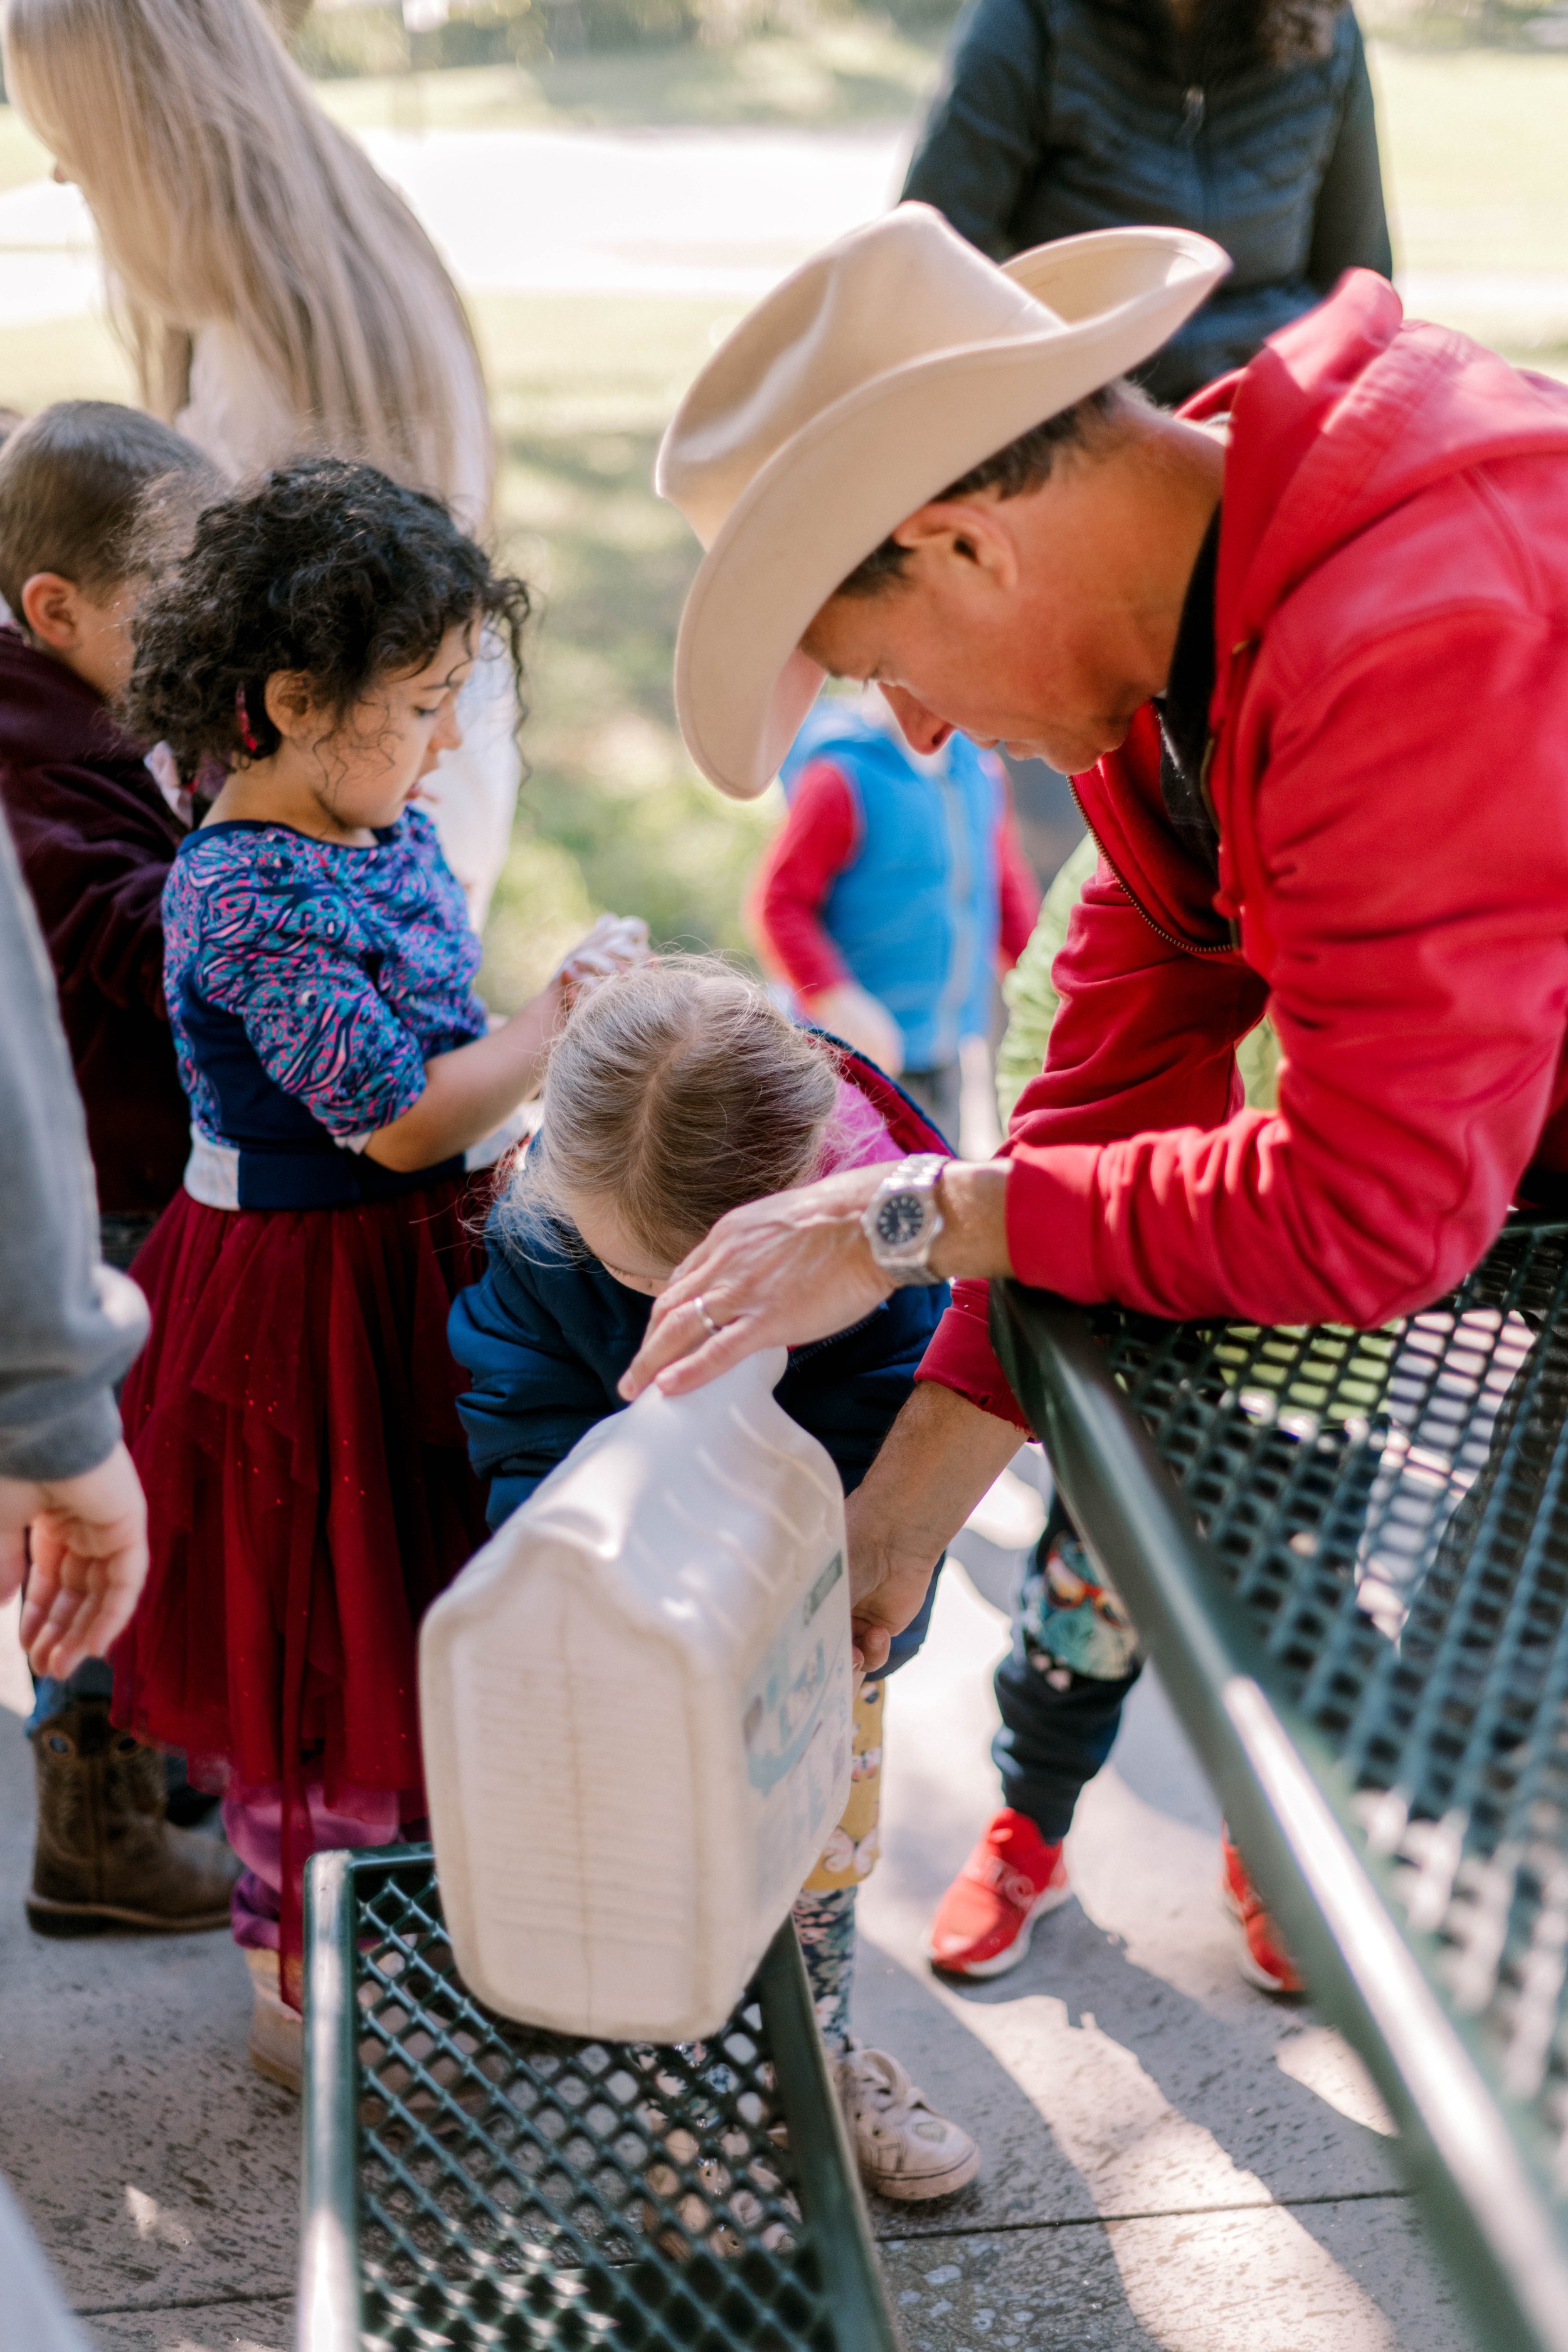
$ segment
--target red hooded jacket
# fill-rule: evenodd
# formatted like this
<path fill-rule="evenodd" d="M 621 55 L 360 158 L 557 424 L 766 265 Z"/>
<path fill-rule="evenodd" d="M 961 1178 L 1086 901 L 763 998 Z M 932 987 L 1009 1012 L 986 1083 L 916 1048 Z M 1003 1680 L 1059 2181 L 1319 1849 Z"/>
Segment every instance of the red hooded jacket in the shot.
<path fill-rule="evenodd" d="M 1568 1170 L 1568 386 L 1521 372 L 1453 331 L 1408 321 L 1385 280 L 1359 272 L 1184 414 L 1231 418 L 1218 556 L 1210 788 L 1220 836 L 1219 892 L 1171 832 L 1160 796 L 1158 730 L 1146 708 L 1121 750 L 1076 782 L 1102 857 L 1052 975 L 1062 1000 L 1043 1074 L 1019 1097 L 1009 1139 L 1008 1242 L 1018 1278 L 1083 1302 L 1113 1299 L 1164 1318 L 1230 1313 L 1265 1323 L 1338 1320 L 1365 1328 L 1428 1303 L 1477 1264 L 1535 1169 Z M 921 1373 L 1021 1423 L 987 1340 L 985 1285 L 961 1284 Z M 1243 1108 L 1233 1047 L 1268 1005 L 1283 1047 L 1277 1112 Z"/>

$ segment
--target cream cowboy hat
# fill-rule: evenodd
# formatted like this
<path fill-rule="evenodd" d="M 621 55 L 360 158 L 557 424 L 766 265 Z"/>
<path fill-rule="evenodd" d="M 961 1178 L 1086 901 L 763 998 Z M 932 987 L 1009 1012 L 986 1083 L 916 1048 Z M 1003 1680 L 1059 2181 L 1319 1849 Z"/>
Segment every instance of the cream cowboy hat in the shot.
<path fill-rule="evenodd" d="M 823 672 L 798 650 L 800 638 L 839 583 L 908 515 L 1007 443 L 1151 356 L 1200 305 L 1231 265 L 1220 247 L 1194 233 L 1147 226 L 1105 230 L 1042 246 L 999 268 L 955 234 L 931 206 L 910 202 L 829 247 L 785 279 L 729 336 L 687 393 L 659 450 L 655 486 L 685 514 L 707 551 L 686 602 L 676 656 L 675 702 L 687 747 L 704 775 L 732 798 L 752 799 L 767 788 L 823 682 Z"/>

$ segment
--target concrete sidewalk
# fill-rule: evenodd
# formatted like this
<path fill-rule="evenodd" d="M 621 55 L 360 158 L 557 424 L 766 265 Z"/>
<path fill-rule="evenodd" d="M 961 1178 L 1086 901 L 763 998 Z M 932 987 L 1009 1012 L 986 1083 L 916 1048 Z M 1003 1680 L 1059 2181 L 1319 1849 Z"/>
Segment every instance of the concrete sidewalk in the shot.
<path fill-rule="evenodd" d="M 52 1942 L 32 1935 L 21 1906 L 32 1861 L 32 1763 L 21 1724 L 31 1701 L 25 1667 L 15 1644 L 15 1610 L 5 1612 L 0 1686 L 0 2164 L 29 2213 L 63 2288 L 103 2352 L 281 2352 L 290 2341 L 298 2216 L 299 2105 L 253 2074 L 244 2050 L 251 1995 L 246 1967 L 226 1934 L 163 1938 L 109 1937 Z"/>
<path fill-rule="evenodd" d="M 950 1570 L 925 1651 L 891 1690 L 884 1858 L 864 1897 L 858 2029 L 904 2059 L 931 2095 L 984 2141 L 986 2169 L 970 2191 L 923 2215 L 889 2205 L 876 2216 L 893 2296 L 911 2352 L 1472 2352 L 1399 2181 L 1374 2094 L 1337 2036 L 1245 1987 L 1215 1891 L 1217 1822 L 1205 1787 L 1154 1684 L 1142 1685 L 1110 1768 L 1085 1801 L 1070 1853 L 1080 1898 L 1040 1925 L 1029 1959 L 1015 1975 L 969 1991 L 939 1985 L 918 1957 L 928 1912 L 996 1800 L 986 1752 L 994 1719 L 987 1669 L 1003 1644 L 1004 1619 L 978 1587 L 1002 1599 L 1012 1563 L 971 1535 L 962 1538 L 976 1580 Z M 289 2344 L 297 2222 L 298 2108 L 250 2073 L 243 2055 L 249 1984 L 227 1937 L 47 1943 L 29 1935 L 20 1906 L 30 1856 L 32 1772 L 19 1722 L 26 1685 L 12 1642 L 0 1673 L 0 2163 L 18 2188 L 69 2296 L 104 2352 L 283 2352 Z"/>
<path fill-rule="evenodd" d="M 987 1750 L 995 1718 L 988 1672 L 1004 1648 L 1010 1562 L 968 1533 L 959 1538 L 972 1572 L 948 1570 L 925 1652 L 889 1691 L 885 1857 L 865 1896 L 859 2031 L 903 2057 L 930 2095 L 983 2139 L 987 2165 L 975 2186 L 919 2222 L 885 2206 L 877 2220 L 910 2352 L 978 2352 L 985 2344 L 1079 2352 L 1468 2352 L 1472 2342 L 1404 2192 L 1380 2100 L 1352 2052 L 1306 2009 L 1252 1991 L 1236 1970 L 1237 1931 L 1217 1900 L 1218 1812 L 1158 1685 L 1147 1675 L 1131 1702 L 1111 1764 L 1084 1797 L 1068 1853 L 1079 1899 L 1038 1924 L 1027 1960 L 1012 1975 L 968 1989 L 940 1982 L 920 1960 L 920 1941 L 934 1903 L 999 1800 Z"/>

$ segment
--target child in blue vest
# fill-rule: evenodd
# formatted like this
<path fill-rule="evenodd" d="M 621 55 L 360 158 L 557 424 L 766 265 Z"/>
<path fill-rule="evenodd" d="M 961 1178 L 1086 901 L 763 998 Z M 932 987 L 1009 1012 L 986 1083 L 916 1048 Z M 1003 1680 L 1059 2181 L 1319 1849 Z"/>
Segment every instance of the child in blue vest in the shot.
<path fill-rule="evenodd" d="M 1013 964 L 1031 936 L 1040 896 L 1016 834 L 1004 771 L 996 759 L 956 734 L 933 756 L 910 751 L 878 692 L 849 699 L 825 698 L 809 716 L 780 772 L 790 811 L 760 874 L 752 909 L 763 961 L 787 981 L 803 1013 L 892 1071 L 953 1143 L 958 1142 L 961 1043 L 989 1034 L 994 979 Z"/>
<path fill-rule="evenodd" d="M 818 1174 L 941 1148 L 941 1139 L 899 1089 L 857 1055 L 794 1025 L 758 986 L 713 959 L 674 959 L 609 979 L 575 1009 L 551 1047 L 540 1132 L 489 1222 L 488 1272 L 452 1308 L 449 1340 L 472 1385 L 458 1405 L 494 1527 L 518 1507 L 593 1425 L 624 1406 L 616 1384 L 642 1342 L 653 1300 L 687 1252 L 730 1208 Z M 876 1859 L 883 1685 L 868 1679 L 857 1704 L 851 1799 L 795 1910 L 811 1986 L 864 2179 L 879 2193 L 910 2202 L 944 2196 L 967 2184 L 980 2166 L 969 2134 L 932 2110 L 893 2056 L 852 2043 L 848 2012 L 857 1889 Z M 847 1492 L 860 1482 L 906 1397 L 947 1295 L 942 1286 L 901 1289 L 853 1328 L 795 1352 L 776 1392 L 780 1404 L 829 1451 Z M 889 1671 L 916 1652 L 930 1605 L 894 1644 Z"/>

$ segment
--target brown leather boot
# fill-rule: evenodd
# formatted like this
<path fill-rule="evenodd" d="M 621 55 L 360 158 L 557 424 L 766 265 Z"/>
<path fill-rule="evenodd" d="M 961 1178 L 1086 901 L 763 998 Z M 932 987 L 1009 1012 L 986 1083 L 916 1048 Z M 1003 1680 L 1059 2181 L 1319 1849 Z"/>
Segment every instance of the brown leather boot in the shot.
<path fill-rule="evenodd" d="M 214 1929 L 229 1924 L 229 1891 L 240 1867 L 235 1856 L 219 1841 L 169 1825 L 164 1819 L 165 1778 L 163 1756 L 110 1725 L 107 1698 L 76 1698 L 37 1727 L 33 1739 L 38 1798 L 33 1884 L 26 1906 L 30 1926 L 40 1934 L 62 1938 L 109 1931 L 175 1932 Z"/>

